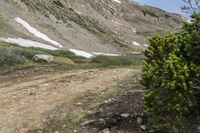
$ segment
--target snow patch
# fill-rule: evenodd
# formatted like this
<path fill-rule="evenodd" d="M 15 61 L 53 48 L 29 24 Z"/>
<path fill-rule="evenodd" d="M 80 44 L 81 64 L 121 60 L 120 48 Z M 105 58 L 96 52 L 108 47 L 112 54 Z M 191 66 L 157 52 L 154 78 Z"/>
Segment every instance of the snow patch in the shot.
<path fill-rule="evenodd" d="M 17 45 L 25 47 L 36 47 L 45 49 L 54 50 L 59 50 L 59 49 L 52 46 L 51 46 L 44 44 L 34 41 L 20 38 L 6 38 L 8 39 L 4 38 L 0 38 L 0 41 L 4 42 L 17 44 Z"/>
<path fill-rule="evenodd" d="M 141 3 L 136 3 L 141 6 L 145 6 L 145 4 Z"/>
<path fill-rule="evenodd" d="M 135 41 L 133 41 L 133 45 L 138 46 L 142 46 L 140 44 Z"/>
<path fill-rule="evenodd" d="M 191 20 L 186 18 L 182 16 L 180 17 L 186 21 L 186 22 L 191 23 Z"/>
<path fill-rule="evenodd" d="M 119 24 L 119 26 L 122 25 L 122 24 L 116 21 L 112 20 L 111 19 L 112 23 L 113 23 L 118 26 Z"/>
<path fill-rule="evenodd" d="M 46 44 L 41 43 L 34 41 L 26 39 L 20 38 L 0 38 L 0 42 L 4 42 L 16 44 L 20 46 L 27 47 L 33 47 L 46 49 L 53 50 L 59 50 L 61 49 L 51 46 L 50 46 Z M 79 56 L 85 57 L 86 58 L 90 58 L 97 55 L 112 56 L 120 56 L 120 54 L 112 54 L 100 52 L 90 52 L 92 53 L 88 52 L 82 50 L 70 49 L 68 50 Z"/>
<path fill-rule="evenodd" d="M 82 15 L 82 13 L 78 11 L 74 11 L 80 15 Z"/>
<path fill-rule="evenodd" d="M 97 55 L 112 56 L 120 56 L 120 54 L 112 54 L 99 52 L 91 52 L 92 54 Z"/>
<path fill-rule="evenodd" d="M 134 3 L 141 6 L 145 6 L 145 4 L 139 2 L 133 1 L 132 2 Z"/>
<path fill-rule="evenodd" d="M 144 47 L 148 47 L 148 45 L 146 44 L 144 44 Z"/>
<path fill-rule="evenodd" d="M 132 31 L 135 35 L 137 33 L 137 29 L 136 28 L 132 28 Z"/>
<path fill-rule="evenodd" d="M 69 50 L 79 56 L 82 56 L 86 58 L 89 58 L 100 55 L 109 56 L 120 56 L 120 54 L 112 54 L 100 52 L 88 52 L 81 50 L 73 49 L 69 49 Z"/>
<path fill-rule="evenodd" d="M 79 56 L 82 56 L 86 58 L 90 58 L 94 56 L 94 55 L 91 54 L 91 53 L 80 50 L 73 49 L 69 49 L 70 51 Z"/>
<path fill-rule="evenodd" d="M 18 17 L 17 16 L 14 20 L 20 24 L 24 27 L 31 33 L 35 36 L 44 40 L 53 44 L 58 47 L 62 48 L 62 45 L 59 43 L 51 39 L 46 35 L 42 33 L 30 25 L 25 21 Z"/>
<path fill-rule="evenodd" d="M 113 1 L 118 3 L 121 4 L 121 1 L 119 0 L 113 0 Z"/>

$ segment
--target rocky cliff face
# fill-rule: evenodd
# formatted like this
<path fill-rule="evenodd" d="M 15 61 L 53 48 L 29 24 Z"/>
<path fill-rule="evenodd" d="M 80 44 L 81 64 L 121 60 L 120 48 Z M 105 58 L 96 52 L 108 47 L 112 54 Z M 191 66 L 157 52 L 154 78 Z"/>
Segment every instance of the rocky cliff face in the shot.
<path fill-rule="evenodd" d="M 130 1 L 128 0 L 0 0 L 0 40 L 7 41 L 9 40 L 7 38 L 16 40 L 16 38 L 40 43 L 50 45 L 54 47 L 68 49 L 72 48 L 92 52 L 119 53 L 123 53 L 142 50 L 146 48 L 147 39 L 155 33 L 165 34 L 169 32 L 174 32 L 178 31 L 185 21 L 180 15 L 168 13 L 162 10 Z"/>

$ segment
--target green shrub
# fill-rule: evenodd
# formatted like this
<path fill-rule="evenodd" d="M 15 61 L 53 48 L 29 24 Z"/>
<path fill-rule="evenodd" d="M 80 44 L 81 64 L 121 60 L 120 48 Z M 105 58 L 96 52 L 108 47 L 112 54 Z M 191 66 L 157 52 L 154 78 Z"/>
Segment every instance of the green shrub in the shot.
<path fill-rule="evenodd" d="M 146 86 L 148 90 L 143 98 L 144 102 L 144 111 L 148 113 L 150 117 L 151 121 L 153 121 L 157 124 L 164 123 L 171 123 L 180 127 L 180 128 L 184 128 L 183 119 L 189 116 L 193 115 L 198 116 L 200 109 L 200 60 L 199 56 L 200 52 L 199 50 L 200 32 L 200 23 L 199 18 L 195 18 L 195 22 L 191 24 L 186 25 L 181 33 L 177 34 L 171 34 L 165 37 L 156 36 L 149 40 L 149 47 L 145 53 L 145 59 L 143 67 L 143 78 L 142 83 Z"/>
<path fill-rule="evenodd" d="M 186 24 L 184 27 L 185 31 L 183 32 L 181 38 L 182 36 L 182 43 L 185 45 L 182 45 L 182 49 L 181 49 L 184 54 L 185 52 L 184 56 L 188 61 L 192 61 L 194 63 L 198 65 L 200 65 L 200 51 L 199 53 L 200 49 L 200 15 L 193 15 L 192 18 L 196 20 L 191 24 Z"/>

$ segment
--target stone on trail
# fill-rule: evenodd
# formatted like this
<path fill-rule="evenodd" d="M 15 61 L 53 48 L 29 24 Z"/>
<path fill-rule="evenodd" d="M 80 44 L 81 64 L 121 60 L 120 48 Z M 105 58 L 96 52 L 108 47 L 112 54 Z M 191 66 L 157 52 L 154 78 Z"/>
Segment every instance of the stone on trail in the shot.
<path fill-rule="evenodd" d="M 140 128 L 141 130 L 145 131 L 146 130 L 146 126 L 145 125 L 141 125 Z"/>
<path fill-rule="evenodd" d="M 98 133 L 110 133 L 110 130 L 107 128 L 103 130 Z"/>
<path fill-rule="evenodd" d="M 96 120 L 90 120 L 86 121 L 80 124 L 83 126 L 86 126 L 90 124 L 92 124 L 96 122 Z"/>
<path fill-rule="evenodd" d="M 138 125 L 142 124 L 143 120 L 141 117 L 138 117 L 137 119 L 137 123 Z"/>

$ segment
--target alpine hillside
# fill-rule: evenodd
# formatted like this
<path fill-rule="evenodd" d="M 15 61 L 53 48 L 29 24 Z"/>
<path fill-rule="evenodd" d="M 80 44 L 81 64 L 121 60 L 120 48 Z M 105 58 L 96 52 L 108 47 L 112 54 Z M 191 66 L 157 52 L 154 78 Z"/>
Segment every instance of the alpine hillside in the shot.
<path fill-rule="evenodd" d="M 80 50 L 88 52 L 93 55 L 102 53 L 117 54 L 125 54 L 143 51 L 147 46 L 147 39 L 155 33 L 163 34 L 164 35 L 169 32 L 175 32 L 181 29 L 180 28 L 186 21 L 183 17 L 177 14 L 168 13 L 160 9 L 137 3 L 127 0 L 0 0 L 0 41 L 15 43 L 24 46 L 38 47 L 50 49 L 63 49 Z"/>

